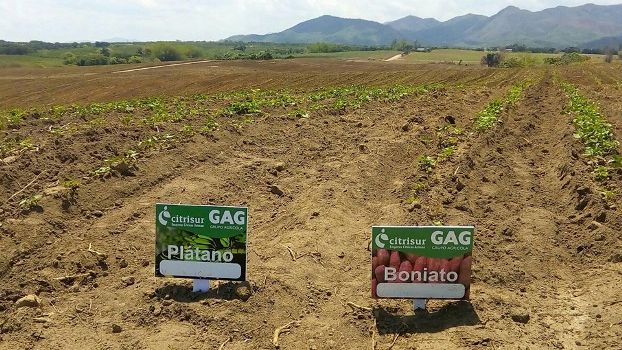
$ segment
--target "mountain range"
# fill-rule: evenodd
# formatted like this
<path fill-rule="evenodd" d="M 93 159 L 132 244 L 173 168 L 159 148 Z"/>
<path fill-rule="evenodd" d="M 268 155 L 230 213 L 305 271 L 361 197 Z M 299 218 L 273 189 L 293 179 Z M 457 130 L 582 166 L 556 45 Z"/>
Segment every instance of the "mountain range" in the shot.
<path fill-rule="evenodd" d="M 262 35 L 237 35 L 225 40 L 251 42 L 300 43 L 328 42 L 338 44 L 368 46 L 388 45 L 394 40 L 407 39 L 428 46 L 469 47 L 485 47 L 518 44 L 535 47 L 548 47 L 563 48 L 567 47 L 598 48 L 608 45 L 616 48 L 622 44 L 622 5 L 601 5 L 587 4 L 582 6 L 572 7 L 560 6 L 535 12 L 509 6 L 492 16 L 469 14 L 442 21 L 431 18 L 422 18 L 410 15 L 391 22 L 383 23 L 360 19 L 350 19 L 326 15 L 300 23 L 281 32 Z"/>

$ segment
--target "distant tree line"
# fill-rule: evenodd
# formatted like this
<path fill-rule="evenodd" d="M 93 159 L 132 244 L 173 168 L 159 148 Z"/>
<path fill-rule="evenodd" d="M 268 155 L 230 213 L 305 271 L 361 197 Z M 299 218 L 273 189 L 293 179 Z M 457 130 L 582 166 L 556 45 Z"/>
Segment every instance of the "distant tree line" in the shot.
<path fill-rule="evenodd" d="M 561 49 L 541 47 L 530 47 L 523 44 L 514 44 L 499 48 L 492 48 L 498 50 L 508 49 L 514 52 L 520 52 L 543 53 L 568 53 L 591 54 L 605 54 L 610 51 L 619 51 L 611 48 L 604 47 L 600 49 L 590 48 L 568 47 Z"/>
<path fill-rule="evenodd" d="M 373 46 L 368 46 L 348 45 L 331 43 L 323 42 L 318 42 L 316 43 L 308 44 L 306 47 L 306 52 L 313 53 L 332 53 L 337 52 L 360 51 L 370 51 L 383 50 L 387 47 Z"/>
<path fill-rule="evenodd" d="M 290 58 L 309 53 L 329 53 L 353 51 L 395 50 L 405 53 L 422 50 L 420 42 L 401 39 L 384 46 L 359 46 L 320 42 L 308 44 L 283 44 L 252 42 L 236 42 L 232 41 L 212 42 L 199 41 L 193 42 L 158 42 L 136 43 L 113 43 L 102 41 L 91 43 L 51 43 L 40 41 L 18 42 L 0 41 L 0 54 L 9 55 L 50 55 L 54 57 L 62 57 L 65 64 L 83 66 L 183 60 L 204 58 L 234 60 L 240 59 L 259 60 L 268 60 L 276 58 Z M 617 54 L 616 50 L 603 49 L 601 50 L 570 47 L 563 49 L 532 47 L 518 43 L 503 47 L 473 49 L 480 51 L 503 51 L 543 53 L 605 54 L 607 63 Z M 514 57 L 507 58 L 491 56 L 483 59 L 484 64 L 495 66 L 521 66 L 533 64 L 526 58 L 518 59 Z M 426 47 L 426 51 L 442 47 Z M 565 62 L 572 56 L 567 56 Z"/>
<path fill-rule="evenodd" d="M 83 45 L 76 42 L 72 43 L 50 43 L 41 41 L 19 42 L 12 42 L 0 40 L 0 54 L 9 55 L 28 55 L 36 52 L 36 51 L 45 49 L 48 50 L 60 49 L 75 48 L 81 47 Z"/>

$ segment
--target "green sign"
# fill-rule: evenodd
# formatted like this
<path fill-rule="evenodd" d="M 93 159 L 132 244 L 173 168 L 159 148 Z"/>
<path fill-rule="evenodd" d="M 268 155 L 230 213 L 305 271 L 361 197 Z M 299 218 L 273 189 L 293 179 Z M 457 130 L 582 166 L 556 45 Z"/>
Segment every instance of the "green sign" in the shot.
<path fill-rule="evenodd" d="M 468 299 L 470 288 L 473 239 L 475 229 L 471 226 L 419 226 L 415 227 L 399 226 L 374 226 L 372 230 L 372 296 L 376 298 L 448 299 Z"/>
<path fill-rule="evenodd" d="M 156 204 L 156 259 L 155 274 L 159 277 L 176 277 L 200 279 L 218 279 L 242 281 L 246 280 L 246 251 L 248 211 L 245 207 L 197 205 Z"/>

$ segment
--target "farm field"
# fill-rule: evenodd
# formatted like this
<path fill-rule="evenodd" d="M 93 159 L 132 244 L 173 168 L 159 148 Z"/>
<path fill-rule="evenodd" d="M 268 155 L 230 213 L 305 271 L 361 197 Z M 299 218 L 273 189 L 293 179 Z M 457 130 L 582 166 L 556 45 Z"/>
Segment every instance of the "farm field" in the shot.
<path fill-rule="evenodd" d="M 276 329 L 280 349 L 617 349 L 622 335 L 622 237 L 620 141 L 622 137 L 622 72 L 618 63 L 504 69 L 438 64 L 397 64 L 393 62 L 349 62 L 325 57 L 266 61 L 220 61 L 123 73 L 112 72 L 144 65 L 88 67 L 0 69 L 0 349 L 273 349 Z M 428 313 L 415 313 L 407 300 L 373 300 L 370 295 L 370 226 L 377 225 L 475 225 L 471 302 L 430 301 Z M 190 280 L 154 278 L 154 206 L 156 202 L 241 205 L 249 207 L 249 283 L 215 282 L 215 288 L 205 295 L 193 294 Z M 17 307 L 16 300 L 36 293 L 38 307 Z"/>

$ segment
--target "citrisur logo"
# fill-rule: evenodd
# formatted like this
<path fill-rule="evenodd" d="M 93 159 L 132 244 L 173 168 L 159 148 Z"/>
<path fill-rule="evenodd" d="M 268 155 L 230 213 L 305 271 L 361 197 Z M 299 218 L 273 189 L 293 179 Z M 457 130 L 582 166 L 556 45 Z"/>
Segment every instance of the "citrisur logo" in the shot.
<path fill-rule="evenodd" d="M 424 299 L 434 298 L 443 299 L 467 299 L 469 295 L 470 284 L 474 227 L 470 226 L 420 226 L 416 227 L 402 226 L 378 226 L 372 228 L 372 296 L 382 298 L 401 298 Z"/>
<path fill-rule="evenodd" d="M 237 280 L 246 280 L 246 264 L 247 208 L 241 207 L 194 205 L 156 204 L 156 276 L 170 276 L 174 277 Z"/>

